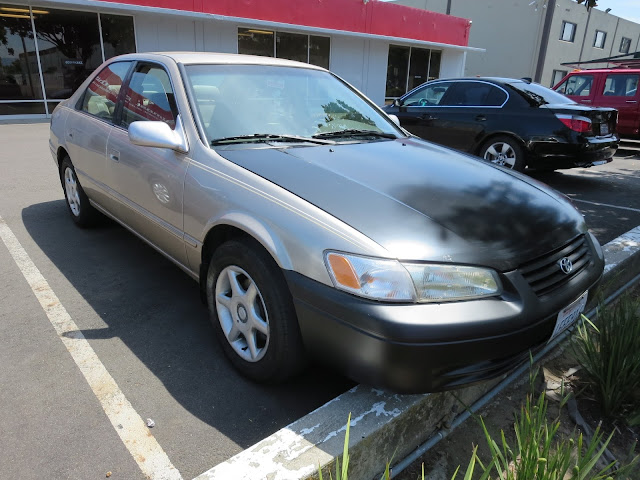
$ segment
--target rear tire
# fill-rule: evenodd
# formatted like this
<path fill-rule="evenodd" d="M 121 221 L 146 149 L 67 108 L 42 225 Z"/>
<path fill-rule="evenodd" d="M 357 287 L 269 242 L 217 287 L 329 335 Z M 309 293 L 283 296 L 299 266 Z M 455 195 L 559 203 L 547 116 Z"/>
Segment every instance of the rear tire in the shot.
<path fill-rule="evenodd" d="M 505 135 L 492 137 L 482 145 L 480 152 L 480 156 L 489 162 L 511 169 L 522 172 L 526 165 L 523 149 L 515 139 Z"/>
<path fill-rule="evenodd" d="M 84 228 L 92 226 L 96 223 L 99 213 L 91 204 L 78 179 L 74 168 L 69 157 L 65 156 L 62 161 L 60 167 L 60 176 L 67 206 L 72 219 L 78 226 Z"/>
<path fill-rule="evenodd" d="M 226 356 L 237 370 L 245 376 L 255 381 L 267 383 L 279 383 L 292 377 L 301 371 L 307 364 L 292 297 L 280 268 L 269 254 L 255 240 L 243 238 L 227 241 L 215 250 L 210 262 L 206 282 L 207 302 L 211 320 L 219 342 Z"/>

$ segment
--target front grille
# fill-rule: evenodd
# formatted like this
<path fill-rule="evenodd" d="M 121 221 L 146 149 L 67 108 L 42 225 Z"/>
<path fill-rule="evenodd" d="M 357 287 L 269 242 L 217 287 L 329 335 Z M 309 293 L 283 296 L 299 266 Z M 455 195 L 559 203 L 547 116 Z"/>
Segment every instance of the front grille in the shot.
<path fill-rule="evenodd" d="M 543 296 L 551 293 L 557 289 L 563 286 L 587 267 L 591 260 L 591 253 L 588 244 L 584 235 L 581 235 L 564 246 L 524 264 L 518 269 L 535 293 L 539 296 Z M 566 257 L 569 258 L 573 266 L 572 270 L 569 274 L 565 274 L 561 269 L 559 265 L 560 260 Z"/>

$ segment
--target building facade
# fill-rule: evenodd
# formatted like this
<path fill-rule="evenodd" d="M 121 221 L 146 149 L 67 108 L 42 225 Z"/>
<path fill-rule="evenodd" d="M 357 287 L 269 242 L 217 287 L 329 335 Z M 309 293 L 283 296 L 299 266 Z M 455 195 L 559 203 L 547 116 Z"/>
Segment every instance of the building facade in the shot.
<path fill-rule="evenodd" d="M 640 24 L 615 16 L 615 2 L 610 13 L 594 8 L 589 11 L 574 0 L 486 0 L 480 1 L 458 0 L 397 0 L 397 4 L 468 18 L 473 22 L 469 46 L 482 47 L 486 51 L 470 54 L 467 59 L 464 74 L 468 76 L 500 76 L 518 78 L 529 77 L 547 86 L 555 85 L 572 67 L 561 64 L 571 62 L 581 62 L 640 51 Z M 606 67 L 606 63 L 588 65 L 589 68 Z"/>
<path fill-rule="evenodd" d="M 293 9 L 289 0 L 121 0 L 9 0 L 0 0 L 0 119 L 48 117 L 58 102 L 69 97 L 85 78 L 106 59 L 129 52 L 164 51 L 203 51 L 250 54 L 286 58 L 319 65 L 330 69 L 380 104 L 431 78 L 463 75 L 467 53 L 480 50 L 469 46 L 470 21 L 454 16 L 371 0 L 300 0 Z"/>

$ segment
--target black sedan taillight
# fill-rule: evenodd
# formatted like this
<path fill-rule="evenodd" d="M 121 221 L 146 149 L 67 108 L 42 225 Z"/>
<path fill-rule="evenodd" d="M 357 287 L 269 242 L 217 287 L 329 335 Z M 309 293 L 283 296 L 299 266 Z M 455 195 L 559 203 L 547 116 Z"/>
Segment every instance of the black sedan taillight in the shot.
<path fill-rule="evenodd" d="M 570 129 L 577 132 L 582 133 L 593 133 L 592 126 L 592 120 L 586 117 L 566 114 L 555 114 L 556 117 L 566 126 Z"/>

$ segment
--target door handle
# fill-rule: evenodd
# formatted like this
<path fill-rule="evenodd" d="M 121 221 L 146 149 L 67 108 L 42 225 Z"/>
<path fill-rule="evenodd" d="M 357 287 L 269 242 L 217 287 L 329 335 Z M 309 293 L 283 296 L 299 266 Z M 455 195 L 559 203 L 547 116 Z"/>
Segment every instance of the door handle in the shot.
<path fill-rule="evenodd" d="M 438 117 L 433 116 L 429 114 L 424 114 L 420 117 L 424 120 L 437 120 Z"/>
<path fill-rule="evenodd" d="M 486 121 L 487 119 L 485 115 L 477 115 L 475 118 L 476 121 Z"/>
<path fill-rule="evenodd" d="M 634 104 L 638 102 L 634 100 L 633 100 L 627 100 L 626 103 L 629 103 Z"/>
<path fill-rule="evenodd" d="M 114 161 L 119 161 L 119 157 L 120 153 L 117 151 L 113 151 L 113 152 L 109 154 L 109 158 Z"/>
<path fill-rule="evenodd" d="M 586 100 L 580 100 L 581 103 L 591 103 L 592 101 L 588 99 L 584 99 Z"/>

